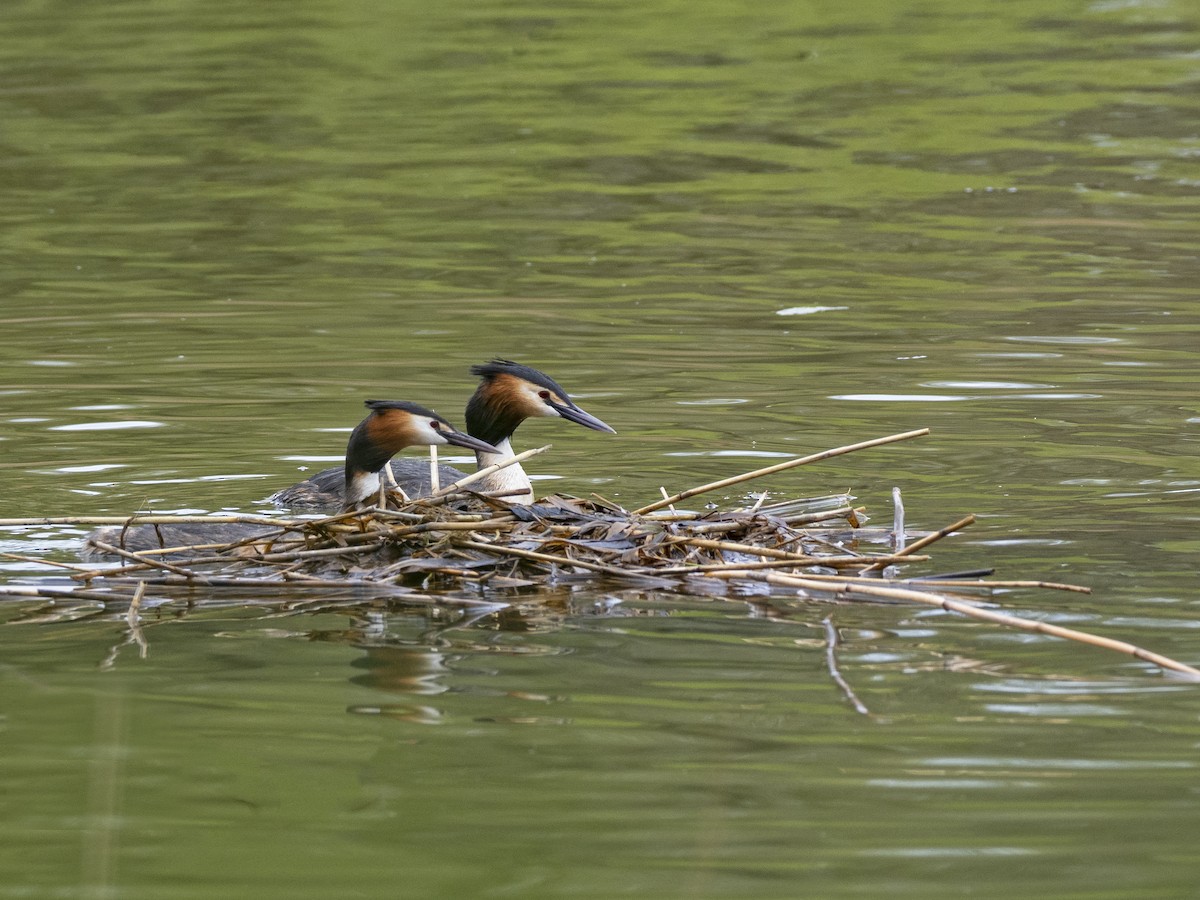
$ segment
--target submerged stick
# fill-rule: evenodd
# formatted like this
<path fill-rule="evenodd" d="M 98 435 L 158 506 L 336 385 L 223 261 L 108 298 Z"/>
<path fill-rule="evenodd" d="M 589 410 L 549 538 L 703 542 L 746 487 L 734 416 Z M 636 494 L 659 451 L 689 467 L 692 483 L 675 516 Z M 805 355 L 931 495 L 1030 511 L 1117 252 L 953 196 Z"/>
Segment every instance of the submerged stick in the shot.
<path fill-rule="evenodd" d="M 642 515 L 700 494 L 741 483 L 756 478 L 863 449 L 910 439 L 930 434 L 929 428 L 915 430 L 853 444 L 790 460 L 740 475 L 692 488 L 633 511 L 632 515 Z"/>
<path fill-rule="evenodd" d="M 1090 633 L 994 611 L 971 604 L 924 592 L 900 588 L 886 588 L 879 586 L 848 581 L 842 585 L 844 591 L 900 600 L 907 600 L 957 613 L 980 620 L 1087 644 L 1122 653 L 1167 669 L 1188 675 L 1194 680 L 1200 681 L 1200 670 L 1173 659 L 1126 642 L 1103 637 Z M 746 572 L 741 577 L 766 581 L 786 586 L 829 593 L 831 582 L 773 573 L 762 574 Z M 714 577 L 737 579 L 739 574 L 728 573 L 714 573 Z"/>
<path fill-rule="evenodd" d="M 857 696 L 841 674 L 836 661 L 836 649 L 840 642 L 838 632 L 832 621 L 832 617 L 826 617 L 822 622 L 826 635 L 826 655 L 827 667 L 831 677 L 854 707 L 857 712 L 864 715 L 870 715 L 870 711 Z"/>

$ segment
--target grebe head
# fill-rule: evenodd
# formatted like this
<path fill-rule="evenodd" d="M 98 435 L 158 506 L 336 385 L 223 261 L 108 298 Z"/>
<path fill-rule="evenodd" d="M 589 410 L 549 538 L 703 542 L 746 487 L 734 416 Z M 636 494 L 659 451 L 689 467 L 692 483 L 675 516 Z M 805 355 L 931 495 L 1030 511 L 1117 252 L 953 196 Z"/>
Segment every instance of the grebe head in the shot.
<path fill-rule="evenodd" d="M 379 490 L 379 472 L 392 456 L 406 447 L 418 445 L 454 445 L 485 453 L 501 452 L 490 443 L 457 430 L 445 419 L 429 409 L 408 401 L 368 400 L 364 403 L 372 412 L 352 431 L 347 447 L 345 467 L 346 495 L 346 508 L 354 507 Z"/>
<path fill-rule="evenodd" d="M 614 429 L 579 407 L 557 383 L 540 371 L 508 360 L 497 359 L 472 367 L 471 372 L 483 380 L 467 405 L 466 418 L 468 430 L 494 443 L 500 442 L 510 437 L 523 420 L 535 417 L 559 417 L 594 430 L 615 433 Z"/>

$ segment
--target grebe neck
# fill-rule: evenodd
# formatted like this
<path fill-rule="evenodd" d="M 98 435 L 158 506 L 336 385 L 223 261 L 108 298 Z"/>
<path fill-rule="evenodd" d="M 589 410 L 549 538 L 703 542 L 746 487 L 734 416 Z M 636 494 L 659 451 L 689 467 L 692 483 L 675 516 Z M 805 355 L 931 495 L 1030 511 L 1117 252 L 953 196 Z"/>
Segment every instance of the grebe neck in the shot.
<path fill-rule="evenodd" d="M 352 472 L 347 472 L 347 476 L 344 499 L 344 510 L 350 510 L 365 505 L 371 505 L 368 501 L 377 497 L 381 486 L 381 477 L 379 471 L 373 472 L 359 470 Z"/>

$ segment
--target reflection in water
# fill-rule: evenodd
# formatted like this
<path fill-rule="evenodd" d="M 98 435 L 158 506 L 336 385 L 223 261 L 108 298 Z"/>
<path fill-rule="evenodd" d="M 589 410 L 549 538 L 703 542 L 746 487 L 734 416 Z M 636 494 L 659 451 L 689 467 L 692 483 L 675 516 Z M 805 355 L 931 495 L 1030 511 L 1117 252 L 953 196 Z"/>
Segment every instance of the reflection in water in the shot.
<path fill-rule="evenodd" d="M 539 655 L 556 652 L 533 644 L 495 640 L 499 636 L 554 632 L 563 627 L 568 617 L 582 615 L 612 615 L 614 607 L 587 602 L 581 606 L 572 603 L 568 593 L 552 590 L 540 591 L 536 601 L 512 605 L 482 605 L 451 610 L 407 609 L 387 613 L 367 612 L 352 629 L 338 633 L 321 633 L 320 639 L 344 642 L 365 650 L 365 656 L 352 665 L 367 671 L 351 679 L 353 683 L 386 693 L 430 697 L 452 690 L 446 679 L 453 674 L 453 662 L 497 654 Z M 352 707 L 350 712 L 381 715 L 424 724 L 438 723 L 446 714 L 446 710 L 430 705 L 376 704 Z"/>

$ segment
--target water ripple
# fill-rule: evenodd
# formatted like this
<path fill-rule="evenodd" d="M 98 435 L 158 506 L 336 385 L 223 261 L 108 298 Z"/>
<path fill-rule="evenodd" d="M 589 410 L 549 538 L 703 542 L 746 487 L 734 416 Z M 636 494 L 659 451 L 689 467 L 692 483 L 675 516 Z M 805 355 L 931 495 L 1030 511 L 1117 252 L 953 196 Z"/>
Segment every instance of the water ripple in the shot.
<path fill-rule="evenodd" d="M 807 315 L 814 314 L 822 312 L 847 310 L 850 307 L 842 306 L 809 306 L 805 307 L 790 307 L 776 311 L 776 315 L 784 316 Z"/>
<path fill-rule="evenodd" d="M 165 423 L 154 421 L 127 420 L 123 421 L 84 423 L 75 423 L 50 427 L 48 430 L 65 432 L 88 431 L 104 431 L 163 427 Z"/>
<path fill-rule="evenodd" d="M 873 402 L 949 402 L 970 400 L 975 398 L 967 396 L 945 395 L 891 394 L 849 394 L 845 395 L 830 395 L 827 399 L 836 400 L 860 401 Z"/>

